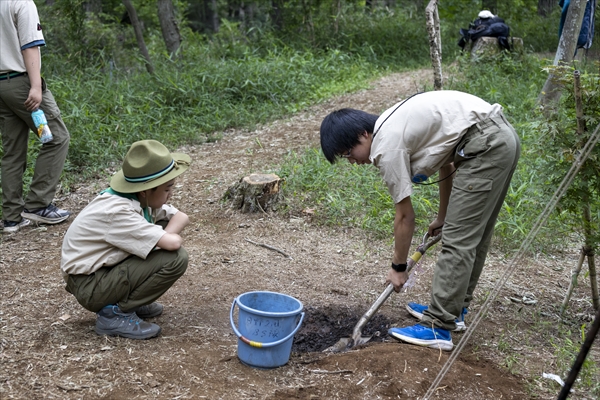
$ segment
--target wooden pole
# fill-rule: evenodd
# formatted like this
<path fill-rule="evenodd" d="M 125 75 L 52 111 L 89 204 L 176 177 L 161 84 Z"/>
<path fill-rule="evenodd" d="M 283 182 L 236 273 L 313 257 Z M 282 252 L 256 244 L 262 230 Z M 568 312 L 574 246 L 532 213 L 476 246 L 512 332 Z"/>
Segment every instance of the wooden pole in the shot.
<path fill-rule="evenodd" d="M 589 273 L 592 295 L 592 301 L 594 309 L 596 310 L 600 309 L 600 302 L 598 290 L 597 276 L 596 272 L 593 246 L 591 218 L 591 207 L 588 201 L 584 210 L 584 217 L 586 245 L 584 247 L 584 251 L 586 251 Z"/>
<path fill-rule="evenodd" d="M 584 261 L 586 256 L 585 248 L 581 248 L 580 257 L 578 263 L 576 267 L 572 272 L 571 276 L 571 280 L 565 297 L 561 306 L 560 313 L 561 318 L 566 309 L 574 288 L 577 284 L 577 279 L 582 267 Z"/>
<path fill-rule="evenodd" d="M 441 61 L 442 53 L 439 17 L 437 5 L 437 0 L 431 0 L 426 8 L 426 20 L 429 37 L 430 53 L 434 75 L 434 90 L 442 90 L 443 86 L 443 82 Z"/>
<path fill-rule="evenodd" d="M 581 90 L 580 75 L 580 71 L 575 69 L 574 73 L 574 93 L 576 104 L 575 103 L 576 109 L 577 129 L 577 133 L 579 137 L 586 131 L 585 121 L 583 117 L 584 116 L 582 96 Z M 577 147 L 581 147 L 581 143 L 580 145 Z"/>
<path fill-rule="evenodd" d="M 154 74 L 154 69 L 144 40 L 140 22 L 139 21 L 135 8 L 130 0 L 122 0 L 123 3 L 129 15 L 134 31 L 137 41 L 138 46 L 142 55 L 146 61 L 146 68 L 149 74 Z"/>

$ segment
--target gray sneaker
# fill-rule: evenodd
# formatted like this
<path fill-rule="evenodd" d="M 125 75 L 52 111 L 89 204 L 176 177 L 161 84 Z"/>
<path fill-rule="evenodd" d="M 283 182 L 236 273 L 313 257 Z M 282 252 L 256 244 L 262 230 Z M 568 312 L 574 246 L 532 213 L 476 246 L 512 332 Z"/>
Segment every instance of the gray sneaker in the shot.
<path fill-rule="evenodd" d="M 22 228 L 29 225 L 31 221 L 25 218 L 22 218 L 20 222 L 10 221 L 2 221 L 3 223 L 3 230 L 2 228 L 3 233 L 16 233 Z"/>
<path fill-rule="evenodd" d="M 163 311 L 163 305 L 154 301 L 153 303 L 146 305 L 140 307 L 134 310 L 138 317 L 143 319 L 155 317 L 161 315 Z"/>
<path fill-rule="evenodd" d="M 60 209 L 53 204 L 49 204 L 47 207 L 34 210 L 25 209 L 21 214 L 22 217 L 27 218 L 35 222 L 49 224 L 57 224 L 64 221 L 69 217 L 71 213 L 69 211 Z"/>
<path fill-rule="evenodd" d="M 117 305 L 108 305 L 101 309 L 97 314 L 96 326 L 95 330 L 97 334 L 102 335 L 115 336 L 119 336 L 132 339 L 147 339 L 155 337 L 161 332 L 161 328 L 157 325 L 152 323 L 146 322 L 139 318 L 135 312 L 124 313 Z"/>

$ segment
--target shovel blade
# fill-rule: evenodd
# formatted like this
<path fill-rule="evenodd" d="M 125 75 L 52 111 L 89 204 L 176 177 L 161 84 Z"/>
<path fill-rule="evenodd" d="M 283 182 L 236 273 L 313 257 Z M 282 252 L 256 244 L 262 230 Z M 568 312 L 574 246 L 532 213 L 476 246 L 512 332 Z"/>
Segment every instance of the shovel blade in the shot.
<path fill-rule="evenodd" d="M 360 336 L 360 337 L 354 340 L 354 342 L 351 347 L 354 347 L 362 345 L 370 341 L 372 337 L 373 336 Z"/>
<path fill-rule="evenodd" d="M 348 337 L 342 338 L 335 343 L 335 344 L 324 350 L 324 352 L 328 352 L 337 353 L 347 351 L 354 347 L 359 346 L 366 343 L 371 340 L 372 336 L 360 336 L 355 339 Z"/>
<path fill-rule="evenodd" d="M 352 338 L 347 337 L 339 339 L 334 345 L 333 345 L 325 349 L 324 352 L 328 352 L 337 353 L 345 351 L 351 347 Z"/>

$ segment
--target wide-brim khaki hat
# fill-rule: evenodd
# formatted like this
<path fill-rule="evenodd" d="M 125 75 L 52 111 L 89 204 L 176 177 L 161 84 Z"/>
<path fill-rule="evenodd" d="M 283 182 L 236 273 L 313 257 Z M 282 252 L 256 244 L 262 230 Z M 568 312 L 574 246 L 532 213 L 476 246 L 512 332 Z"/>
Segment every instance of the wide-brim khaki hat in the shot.
<path fill-rule="evenodd" d="M 113 190 L 123 193 L 135 193 L 154 188 L 159 186 L 175 178 L 187 170 L 191 162 L 191 158 L 187 155 L 182 153 L 172 153 L 161 143 L 155 140 L 142 140 L 132 144 L 125 157 L 122 169 L 115 174 L 111 179 L 110 186 Z"/>

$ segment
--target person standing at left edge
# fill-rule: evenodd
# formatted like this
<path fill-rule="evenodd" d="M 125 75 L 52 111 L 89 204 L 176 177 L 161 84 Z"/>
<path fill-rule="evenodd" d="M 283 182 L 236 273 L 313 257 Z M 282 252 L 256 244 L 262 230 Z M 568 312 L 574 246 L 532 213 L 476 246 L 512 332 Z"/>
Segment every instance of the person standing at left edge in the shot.
<path fill-rule="evenodd" d="M 55 224 L 65 221 L 70 215 L 69 211 L 59 209 L 52 203 L 68 151 L 70 135 L 60 116 L 60 111 L 51 92 L 47 90 L 45 82 L 41 76 L 41 61 L 40 46 L 46 46 L 35 3 L 31 0 L 0 0 L 0 131 L 2 139 L 3 153 L 1 161 L 2 211 L 3 233 L 13 233 L 32 222 L 48 224 Z M 31 113 L 38 109 L 42 110 L 45 114 L 53 139 L 41 146 L 35 165 L 34 173 L 27 197 L 23 201 L 23 177 L 26 167 L 29 136 L 29 131 L 37 131 Z"/>

